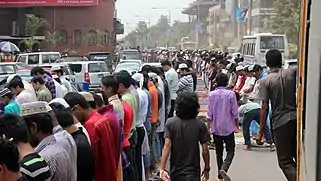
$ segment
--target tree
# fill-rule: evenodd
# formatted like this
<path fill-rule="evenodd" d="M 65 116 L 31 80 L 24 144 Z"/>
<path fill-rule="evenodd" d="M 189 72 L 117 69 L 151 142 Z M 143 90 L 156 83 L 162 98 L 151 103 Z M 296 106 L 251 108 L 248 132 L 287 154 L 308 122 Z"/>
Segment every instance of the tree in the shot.
<path fill-rule="evenodd" d="M 33 14 L 28 14 L 26 15 L 27 19 L 26 24 L 27 29 L 30 33 L 30 38 L 25 40 L 24 41 L 24 42 L 29 49 L 32 50 L 33 45 L 38 41 L 34 40 L 34 37 L 39 29 L 45 26 L 48 22 L 43 18 L 37 16 Z"/>
<path fill-rule="evenodd" d="M 48 31 L 46 34 L 46 36 L 45 41 L 51 45 L 51 50 L 54 51 L 57 43 L 59 43 L 62 39 L 62 37 L 58 34 L 60 33 Z"/>
<path fill-rule="evenodd" d="M 144 21 L 139 21 L 136 28 L 136 32 L 138 36 L 138 38 L 141 43 L 141 47 L 144 47 L 144 45 L 147 39 L 148 26 L 146 22 Z"/>
<path fill-rule="evenodd" d="M 300 1 L 298 0 L 274 0 L 273 6 L 274 10 L 275 16 L 271 16 L 269 20 L 269 29 L 274 33 L 286 34 L 289 41 L 291 43 L 297 44 L 298 42 L 299 35 L 300 19 Z"/>

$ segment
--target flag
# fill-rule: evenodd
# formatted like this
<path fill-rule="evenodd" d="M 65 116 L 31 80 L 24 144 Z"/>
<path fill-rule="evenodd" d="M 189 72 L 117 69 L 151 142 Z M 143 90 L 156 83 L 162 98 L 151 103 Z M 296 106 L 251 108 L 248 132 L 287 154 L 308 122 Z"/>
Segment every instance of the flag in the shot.
<path fill-rule="evenodd" d="M 239 22 L 244 22 L 246 21 L 246 17 L 248 10 L 249 9 L 245 9 L 237 7 L 236 6 L 235 11 L 236 21 Z"/>

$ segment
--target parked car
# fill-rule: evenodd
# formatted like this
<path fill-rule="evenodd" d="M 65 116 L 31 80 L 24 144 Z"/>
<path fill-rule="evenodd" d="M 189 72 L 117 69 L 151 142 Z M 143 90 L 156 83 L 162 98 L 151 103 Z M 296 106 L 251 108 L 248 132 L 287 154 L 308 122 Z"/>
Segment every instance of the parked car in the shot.
<path fill-rule="evenodd" d="M 134 49 L 124 49 L 126 50 L 121 50 L 119 55 L 119 59 L 122 60 L 129 59 L 142 60 L 142 56 L 140 52 L 138 50 Z"/>
<path fill-rule="evenodd" d="M 128 63 L 136 63 L 140 65 L 141 65 L 144 63 L 140 60 L 136 60 L 128 59 L 130 60 L 127 59 L 125 60 L 119 60 L 121 61 L 117 64 Z"/>
<path fill-rule="evenodd" d="M 54 63 L 55 62 L 59 59 L 61 59 L 61 56 L 59 52 L 31 52 L 33 53 L 29 53 L 19 54 L 17 58 L 17 62 L 25 63 L 26 64 L 32 66 L 36 66 L 42 64 Z"/>
<path fill-rule="evenodd" d="M 86 55 L 86 59 L 87 57 L 89 61 L 103 61 L 105 62 L 107 66 L 109 71 L 112 72 L 114 70 L 115 66 L 115 65 L 111 57 L 111 53 L 109 52 L 90 52 Z"/>
<path fill-rule="evenodd" d="M 297 67 L 297 62 L 298 64 L 297 59 L 288 59 L 290 60 L 285 60 L 284 63 L 283 68 L 286 69 L 293 67 Z"/>
<path fill-rule="evenodd" d="M 124 63 L 119 63 L 116 67 L 115 71 L 116 73 L 122 71 L 122 70 L 126 70 L 129 74 L 133 74 L 137 73 L 140 69 L 141 65 L 137 63 L 126 62 Z"/>
<path fill-rule="evenodd" d="M 82 56 L 75 56 L 73 57 L 68 57 L 62 58 L 56 61 L 56 63 L 69 62 L 85 61 L 89 61 L 88 60 L 86 57 Z"/>
<path fill-rule="evenodd" d="M 68 64 L 71 69 L 75 74 L 75 82 L 87 82 L 89 85 L 89 90 L 93 90 L 93 91 L 100 88 L 100 81 L 103 76 L 111 74 L 107 67 L 107 64 L 103 61 L 82 61 L 80 62 L 68 62 Z"/>
<path fill-rule="evenodd" d="M 2 62 L 4 63 L 0 63 L 0 79 L 6 78 L 12 74 L 16 74 L 20 71 L 26 71 L 30 73 L 31 67 L 23 63 L 17 62 Z"/>

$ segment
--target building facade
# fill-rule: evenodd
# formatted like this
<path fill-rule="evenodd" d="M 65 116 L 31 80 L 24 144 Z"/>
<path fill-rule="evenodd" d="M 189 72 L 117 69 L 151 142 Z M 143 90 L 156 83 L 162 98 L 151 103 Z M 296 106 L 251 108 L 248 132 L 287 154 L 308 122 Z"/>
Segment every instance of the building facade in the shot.
<path fill-rule="evenodd" d="M 2 5 L 0 2 L 0 21 L 2 25 L 0 29 L 0 39 L 5 40 L 9 40 L 19 45 L 23 49 L 24 47 L 22 39 L 27 38 L 29 35 L 26 26 L 26 14 L 34 14 L 45 19 L 48 23 L 37 32 L 36 36 L 40 43 L 36 47 L 43 51 L 57 51 L 62 52 L 69 51 L 73 51 L 77 54 L 82 55 L 88 52 L 99 51 L 103 51 L 112 52 L 115 46 L 115 33 L 114 29 L 116 20 L 115 15 L 115 0 L 97 0 L 96 4 L 85 5 L 57 6 L 53 5 L 32 7 L 33 6 L 18 6 Z M 48 40 L 46 36 L 47 32 L 55 32 L 56 36 L 58 37 L 54 44 Z"/>

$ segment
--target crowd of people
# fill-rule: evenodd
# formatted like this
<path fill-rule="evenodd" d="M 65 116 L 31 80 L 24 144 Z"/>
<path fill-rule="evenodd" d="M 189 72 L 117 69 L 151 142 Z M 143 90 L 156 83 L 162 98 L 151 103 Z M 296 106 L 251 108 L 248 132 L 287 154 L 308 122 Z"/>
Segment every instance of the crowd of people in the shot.
<path fill-rule="evenodd" d="M 266 55 L 268 70 L 259 65 L 242 65 L 242 58 L 238 55 L 234 60 L 226 53 L 210 51 L 188 51 L 176 52 L 173 58 L 161 61 L 161 68 L 145 65 L 140 72 L 131 75 L 125 70 L 101 78 L 101 87 L 99 92 L 87 92 L 57 91 L 59 87 L 69 87 L 67 82 L 63 79 L 59 68 L 54 68 L 50 74 L 40 67 L 34 67 L 31 71 L 31 83 L 25 81 L 15 74 L 8 78 L 7 87 L 0 91 L 3 114 L 0 119 L 0 177 L 7 181 L 15 180 L 92 181 L 144 181 L 157 179 L 179 181 L 193 181 L 208 180 L 211 168 L 209 146 L 215 147 L 217 166 L 217 179 L 221 181 L 229 179 L 227 174 L 235 155 L 235 134 L 239 131 L 239 114 L 243 117 L 242 126 L 245 142 L 245 150 L 251 150 L 250 123 L 254 121 L 261 125 L 255 139 L 259 145 L 264 142 L 269 143 L 271 151 L 275 151 L 274 142 L 277 149 L 279 164 L 289 181 L 295 181 L 295 107 L 295 70 L 282 70 L 282 54 L 276 50 L 270 50 Z M 206 121 L 197 118 L 200 106 L 196 92 L 197 73 L 202 74 L 208 93 Z M 202 171 L 200 164 L 201 154 L 205 165 Z M 170 156 L 170 171 L 167 170 L 167 161 Z M 224 143 L 227 154 L 223 160 Z M 272 118 L 270 127 L 268 117 Z"/>

